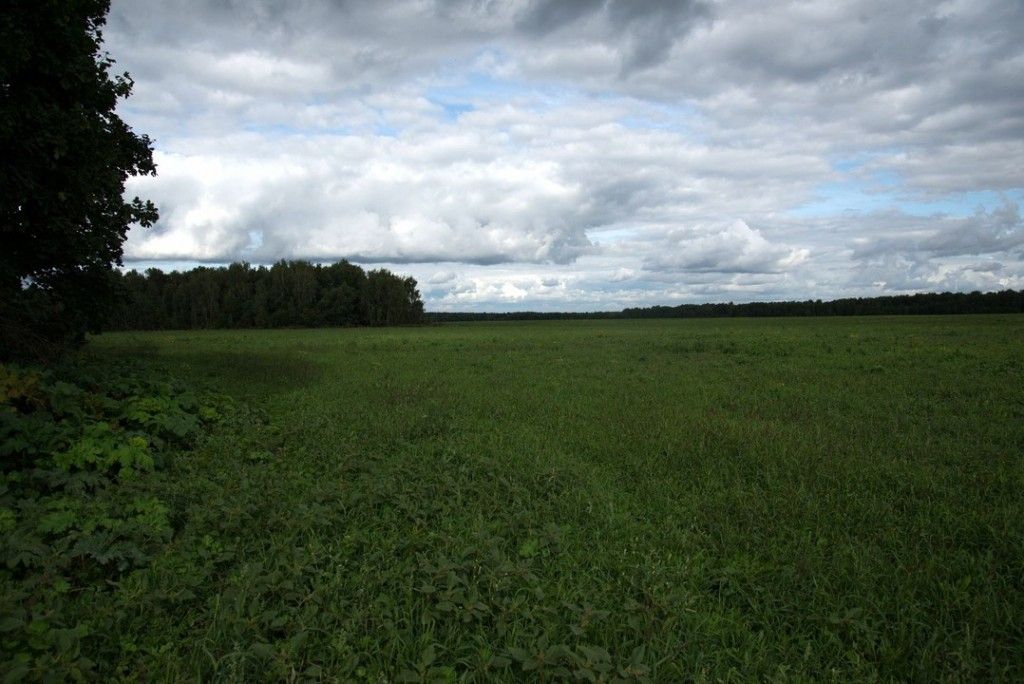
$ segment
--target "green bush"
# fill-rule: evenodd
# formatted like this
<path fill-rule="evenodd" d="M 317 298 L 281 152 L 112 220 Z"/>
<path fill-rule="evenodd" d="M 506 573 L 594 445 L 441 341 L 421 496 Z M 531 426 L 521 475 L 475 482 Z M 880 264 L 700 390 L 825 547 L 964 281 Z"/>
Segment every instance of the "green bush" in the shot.
<path fill-rule="evenodd" d="M 225 397 L 198 394 L 171 383 L 129 373 L 78 368 L 60 373 L 0 365 L 0 596 L 0 651 L 8 680 L 36 673 L 75 679 L 87 676 L 94 664 L 82 654 L 81 641 L 89 635 L 89 627 L 66 609 L 70 598 L 86 589 L 103 591 L 121 574 L 143 565 L 174 536 L 168 505 L 133 484 L 167 464 L 172 455 L 190 447 L 205 425 L 218 421 L 230 405 Z"/>

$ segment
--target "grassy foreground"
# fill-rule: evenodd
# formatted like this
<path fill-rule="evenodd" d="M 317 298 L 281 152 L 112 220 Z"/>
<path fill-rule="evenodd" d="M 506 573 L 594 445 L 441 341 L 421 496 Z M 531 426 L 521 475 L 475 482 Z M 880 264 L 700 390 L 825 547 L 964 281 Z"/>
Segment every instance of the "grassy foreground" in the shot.
<path fill-rule="evenodd" d="M 448 325 L 408 329 L 123 333 L 93 339 L 92 353 L 113 363 L 127 354 L 262 407 L 268 419 L 243 431 L 217 433 L 155 484 L 173 512 L 176 536 L 150 566 L 122 578 L 108 602 L 89 606 L 95 661 L 130 679 L 334 679 L 410 681 L 572 678 L 582 680 L 914 679 L 1024 679 L 1024 316 L 556 322 Z"/>

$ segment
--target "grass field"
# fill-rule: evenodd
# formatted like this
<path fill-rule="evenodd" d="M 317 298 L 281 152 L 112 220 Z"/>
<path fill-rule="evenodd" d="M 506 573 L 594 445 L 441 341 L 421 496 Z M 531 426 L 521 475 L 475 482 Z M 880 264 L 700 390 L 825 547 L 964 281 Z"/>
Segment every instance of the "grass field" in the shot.
<path fill-rule="evenodd" d="M 441 325 L 425 328 L 127 333 L 99 336 L 90 351 L 113 364 L 126 355 L 215 387 L 264 410 L 267 419 L 216 434 L 151 482 L 174 512 L 177 533 L 163 554 L 119 583 L 111 599 L 90 605 L 92 623 L 101 636 L 94 659 L 108 660 L 127 678 L 318 679 L 421 681 L 575 678 L 581 680 L 1024 679 L 1024 316 L 562 322 Z"/>

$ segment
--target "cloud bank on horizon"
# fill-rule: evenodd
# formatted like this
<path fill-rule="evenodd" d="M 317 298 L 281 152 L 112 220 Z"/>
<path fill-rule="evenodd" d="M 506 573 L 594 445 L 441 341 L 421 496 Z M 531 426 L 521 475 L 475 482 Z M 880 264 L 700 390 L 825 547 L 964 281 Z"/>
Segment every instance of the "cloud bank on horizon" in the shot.
<path fill-rule="evenodd" d="M 115 0 L 105 32 L 106 48 L 137 84 L 120 113 L 136 130 L 154 137 L 159 176 L 130 180 L 128 191 L 157 201 L 162 217 L 156 228 L 131 230 L 124 253 L 127 265 L 266 262 L 287 258 L 381 264 L 418 278 L 429 310 L 586 310 L 687 302 L 822 298 L 945 290 L 1024 288 L 1024 4 L 1014 0 L 779 2 L 692 0 L 404 0 L 382 3 L 335 0 Z"/>

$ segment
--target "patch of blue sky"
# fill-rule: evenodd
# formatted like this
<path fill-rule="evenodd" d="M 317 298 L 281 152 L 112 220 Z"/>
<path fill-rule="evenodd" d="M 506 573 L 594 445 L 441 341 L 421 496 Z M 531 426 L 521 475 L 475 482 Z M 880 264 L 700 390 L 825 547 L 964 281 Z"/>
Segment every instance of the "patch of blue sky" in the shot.
<path fill-rule="evenodd" d="M 897 198 L 893 193 L 869 192 L 863 183 L 855 181 L 844 181 L 819 184 L 815 191 L 816 199 L 789 210 L 788 214 L 800 218 L 812 218 L 839 215 L 850 212 L 857 213 L 873 213 L 893 208 Z"/>
<path fill-rule="evenodd" d="M 457 120 L 461 114 L 472 111 L 476 108 L 472 104 L 466 103 L 442 102 L 438 103 L 443 109 L 445 119 L 452 121 Z"/>
<path fill-rule="evenodd" d="M 256 230 L 251 230 L 246 233 L 249 239 L 249 244 L 246 248 L 246 250 L 255 250 L 262 246 L 264 242 L 264 236 L 262 231 Z"/>
<path fill-rule="evenodd" d="M 429 88 L 425 94 L 427 100 L 441 108 L 442 116 L 446 121 L 456 121 L 462 114 L 476 110 L 476 104 L 488 98 L 484 89 L 478 90 L 466 83 Z"/>
<path fill-rule="evenodd" d="M 635 228 L 617 226 L 607 227 L 591 228 L 587 229 L 587 237 L 594 243 L 600 245 L 608 245 L 616 242 L 636 238 L 637 232 Z"/>
<path fill-rule="evenodd" d="M 542 112 L 558 108 L 576 98 L 576 93 L 563 85 L 534 82 L 526 83 L 497 77 L 490 73 L 470 70 L 460 73 L 447 74 L 440 83 L 426 89 L 425 96 L 428 100 L 442 107 L 446 118 L 453 119 L 465 112 L 485 104 L 506 102 L 514 99 L 518 106 L 531 111 Z"/>
<path fill-rule="evenodd" d="M 532 93 L 536 88 L 518 82 L 497 78 L 489 74 L 471 71 L 460 75 L 447 78 L 442 84 L 427 88 L 425 94 L 428 100 L 437 103 L 469 103 L 483 101 L 505 99 Z"/>
<path fill-rule="evenodd" d="M 895 149 L 855 153 L 832 162 L 833 169 L 846 176 L 845 180 L 822 183 L 815 188 L 816 198 L 789 211 L 790 216 L 807 218 L 832 216 L 850 213 L 863 214 L 891 211 L 897 211 L 908 215 L 925 217 L 939 214 L 951 216 L 969 216 L 980 210 L 990 211 L 1009 201 L 1020 203 L 1024 197 L 1022 190 L 1000 191 L 988 190 L 953 193 L 940 197 L 924 197 L 905 188 L 903 178 L 896 170 L 881 168 L 869 171 L 863 168 L 877 159 L 900 153 Z"/>
<path fill-rule="evenodd" d="M 888 187 L 897 187 L 902 181 L 900 175 L 895 171 L 887 169 L 883 169 L 872 172 L 869 177 L 871 183 L 877 186 Z"/>
<path fill-rule="evenodd" d="M 629 107 L 635 112 L 620 118 L 618 122 L 628 128 L 646 130 L 662 130 L 681 134 L 689 138 L 698 138 L 698 126 L 701 116 L 699 112 L 695 107 L 685 104 L 662 104 L 635 102 Z"/>
<path fill-rule="evenodd" d="M 543 113 L 570 106 L 586 106 L 586 102 L 619 103 L 629 99 L 629 110 L 634 112 L 617 120 L 627 128 L 670 131 L 692 138 L 697 137 L 695 131 L 701 113 L 694 107 L 686 104 L 660 104 L 626 98 L 615 92 L 594 92 L 574 87 L 563 82 L 532 80 L 528 82 L 502 78 L 490 72 L 467 68 L 465 64 L 451 63 L 443 72 L 439 82 L 427 88 L 424 94 L 427 99 L 441 108 L 443 117 L 452 122 L 462 114 L 485 105 L 513 101 L 521 109 L 537 113 Z M 503 56 L 491 50 L 499 61 Z"/>
<path fill-rule="evenodd" d="M 861 167 L 866 161 L 862 159 L 850 158 L 846 158 L 836 161 L 832 166 L 837 170 L 843 172 L 849 172 Z"/>
<path fill-rule="evenodd" d="M 832 164 L 834 169 L 841 172 L 847 172 L 854 171 L 877 159 L 900 154 L 901 150 L 894 148 L 886 148 L 867 152 L 857 152 L 836 159 Z"/>
<path fill-rule="evenodd" d="M 788 211 L 789 215 L 800 218 L 827 217 L 849 213 L 865 214 L 894 211 L 913 216 L 927 217 L 940 214 L 951 216 L 968 216 L 980 211 L 992 211 L 1008 201 L 1019 203 L 1024 201 L 1024 190 L 1002 191 L 989 190 L 952 193 L 943 197 L 923 198 L 900 191 L 900 181 L 897 174 L 889 172 L 878 172 L 863 180 L 852 180 L 820 184 L 816 189 L 816 199 Z"/>

